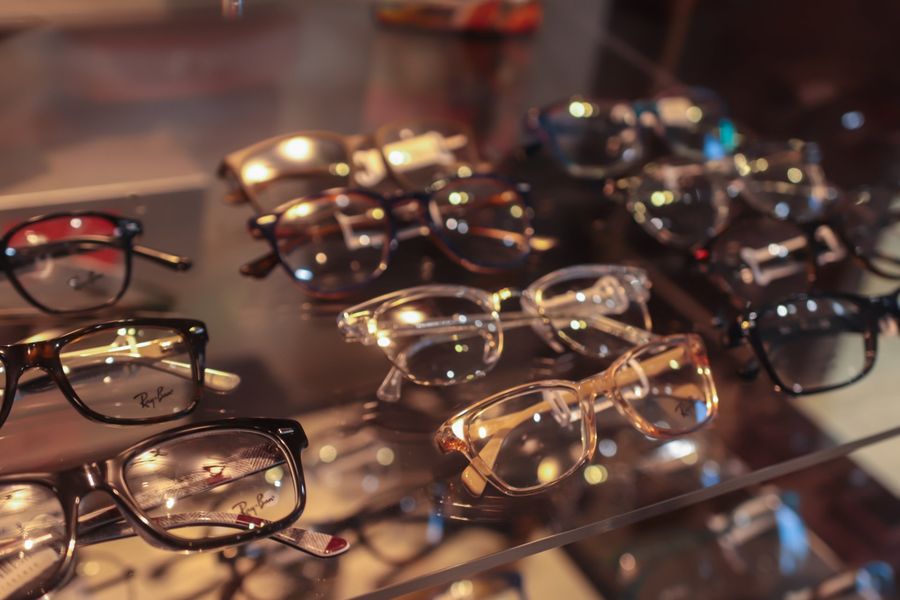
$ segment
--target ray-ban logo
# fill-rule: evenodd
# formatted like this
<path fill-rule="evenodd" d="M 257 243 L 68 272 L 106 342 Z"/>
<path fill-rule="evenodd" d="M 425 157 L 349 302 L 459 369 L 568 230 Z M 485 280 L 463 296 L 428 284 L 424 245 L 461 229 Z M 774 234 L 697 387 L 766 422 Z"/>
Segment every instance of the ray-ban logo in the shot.
<path fill-rule="evenodd" d="M 90 270 L 81 275 L 75 275 L 69 278 L 67 282 L 72 289 L 79 291 L 100 280 L 103 276 L 103 274 Z"/>
<path fill-rule="evenodd" d="M 263 509 L 267 505 L 275 501 L 274 496 L 265 497 L 264 493 L 258 493 L 254 502 L 242 501 L 238 502 L 232 506 L 232 510 L 237 510 L 242 515 L 247 515 L 258 516 L 258 511 Z"/>
<path fill-rule="evenodd" d="M 174 391 L 173 389 L 167 389 L 163 386 L 158 386 L 154 392 L 141 392 L 133 396 L 133 398 L 140 403 L 141 408 L 154 408 L 166 398 L 172 395 Z"/>

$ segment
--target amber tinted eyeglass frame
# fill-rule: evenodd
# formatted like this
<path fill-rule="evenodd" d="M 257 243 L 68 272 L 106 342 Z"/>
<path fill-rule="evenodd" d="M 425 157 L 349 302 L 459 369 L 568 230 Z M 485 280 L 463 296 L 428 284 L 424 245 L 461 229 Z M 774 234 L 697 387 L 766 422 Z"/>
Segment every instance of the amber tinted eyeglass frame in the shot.
<path fill-rule="evenodd" d="M 108 424 L 123 425 L 140 425 L 166 422 L 178 419 L 193 411 L 203 395 L 205 368 L 205 349 L 209 338 L 205 324 L 200 320 L 157 318 L 134 318 L 106 322 L 75 330 L 54 339 L 0 346 L 0 360 L 5 368 L 5 386 L 0 404 L 0 428 L 6 420 L 15 400 L 19 379 L 26 370 L 36 368 L 43 369 L 78 412 L 88 419 Z M 185 409 L 169 414 L 140 419 L 111 417 L 93 410 L 78 397 L 65 372 L 61 360 L 61 352 L 67 344 L 89 334 L 122 327 L 153 327 L 167 329 L 180 334 L 184 340 L 191 359 L 190 378 L 194 386 L 193 399 Z"/>
<path fill-rule="evenodd" d="M 425 192 L 400 192 L 386 196 L 367 189 L 335 189 L 301 198 L 282 205 L 272 213 L 252 218 L 248 221 L 248 228 L 254 237 L 265 239 L 272 248 L 271 252 L 242 266 L 240 271 L 243 275 L 258 278 L 265 278 L 280 264 L 291 278 L 306 292 L 312 296 L 325 299 L 346 298 L 375 280 L 387 270 L 391 259 L 399 244 L 400 230 L 396 213 L 399 207 L 411 204 L 415 206 L 415 218 L 419 221 L 410 227 L 427 227 L 427 235 L 448 258 L 471 272 L 492 274 L 521 267 L 532 252 L 532 238 L 534 234 L 531 218 L 533 212 L 529 185 L 512 181 L 500 175 L 492 173 L 476 173 L 465 177 L 456 177 L 436 182 Z M 336 195 L 342 193 L 368 197 L 381 208 L 387 220 L 387 232 L 390 238 L 382 244 L 380 264 L 366 280 L 356 285 L 333 291 L 324 291 L 297 277 L 288 262 L 283 257 L 276 232 L 281 216 L 297 205 Z M 524 239 L 522 245 L 525 249 L 515 260 L 504 263 L 484 264 L 470 258 L 457 250 L 453 242 L 444 235 L 442 225 L 435 221 L 428 206 L 436 193 L 449 184 L 468 181 L 487 180 L 506 187 L 517 195 L 525 209 L 521 217 Z"/>
<path fill-rule="evenodd" d="M 134 532 L 151 545 L 164 550 L 191 552 L 219 549 L 275 535 L 287 528 L 299 518 L 306 505 L 306 488 L 299 454 L 308 444 L 307 436 L 298 422 L 284 419 L 250 418 L 244 419 L 232 419 L 172 429 L 134 445 L 113 458 L 54 473 L 24 474 L 0 477 L 0 485 L 21 484 L 35 484 L 49 489 L 61 504 L 65 523 L 65 552 L 59 561 L 56 573 L 49 577 L 43 586 L 28 591 L 17 597 L 23 600 L 37 598 L 52 590 L 64 581 L 73 563 L 79 535 L 79 508 L 82 498 L 95 490 L 107 493 Z M 269 438 L 279 446 L 288 462 L 287 467 L 291 472 L 297 504 L 287 516 L 277 521 L 258 524 L 229 536 L 223 536 L 210 539 L 190 539 L 171 535 L 139 507 L 126 482 L 124 470 L 129 461 L 157 445 L 173 441 L 183 436 L 227 430 L 255 432 Z"/>
<path fill-rule="evenodd" d="M 231 204 L 250 204 L 258 214 L 269 212 L 260 202 L 258 191 L 264 190 L 267 185 L 282 179 L 308 176 L 327 175 L 345 178 L 345 187 L 356 187 L 360 184 L 356 181 L 357 169 L 353 158 L 354 153 L 365 148 L 373 148 L 381 152 L 381 161 L 386 173 L 398 188 L 412 190 L 412 184 L 383 154 L 383 149 L 388 143 L 388 133 L 404 126 L 414 127 L 422 125 L 438 126 L 446 130 L 454 130 L 466 138 L 466 143 L 463 147 L 463 159 L 459 164 L 474 168 L 480 161 L 473 132 L 467 125 L 458 121 L 428 118 L 420 120 L 401 120 L 381 126 L 372 134 L 347 135 L 325 130 L 312 130 L 295 132 L 271 137 L 230 153 L 224 157 L 217 170 L 218 176 L 227 182 L 230 189 L 225 201 Z M 260 182 L 248 182 L 242 174 L 243 167 L 258 156 L 266 155 L 293 138 L 306 138 L 331 142 L 343 150 L 342 162 L 348 168 L 344 174 L 314 171 L 310 172 L 287 172 L 275 173 L 272 177 Z"/>
<path fill-rule="evenodd" d="M 113 215 L 106 212 L 85 211 L 60 212 L 36 216 L 14 226 L 0 239 L 0 268 L 16 290 L 28 303 L 42 311 L 53 314 L 66 314 L 81 313 L 101 309 L 112 305 L 119 301 L 125 293 L 131 280 L 133 256 L 138 256 L 170 269 L 182 272 L 191 268 L 193 262 L 190 258 L 176 255 L 136 244 L 135 239 L 143 233 L 143 225 L 139 220 Z M 72 310 L 60 310 L 42 303 L 33 297 L 20 282 L 15 272 L 16 252 L 11 246 L 12 239 L 23 230 L 48 221 L 67 218 L 91 218 L 106 221 L 113 227 L 116 235 L 107 241 L 105 236 L 93 236 L 87 241 L 104 243 L 124 253 L 125 273 L 121 287 L 115 295 L 101 303 L 94 306 Z M 78 242 L 77 238 L 68 242 Z"/>
<path fill-rule="evenodd" d="M 697 334 L 678 334 L 659 337 L 646 344 L 638 346 L 617 358 L 607 370 L 577 382 L 562 380 L 546 380 L 520 385 L 490 396 L 462 410 L 440 426 L 433 440 L 442 453 L 459 452 L 465 456 L 471 466 L 463 472 L 463 482 L 473 495 L 482 495 L 485 482 L 489 482 L 506 495 L 521 496 L 539 493 L 558 484 L 594 457 L 597 443 L 596 418 L 596 399 L 608 394 L 611 403 L 636 431 L 650 438 L 662 440 L 675 438 L 696 431 L 713 420 L 718 412 L 718 398 L 704 344 Z M 528 488 L 517 488 L 507 485 L 490 465 L 482 459 L 469 437 L 470 425 L 474 418 L 493 404 L 524 393 L 561 388 L 568 389 L 578 397 L 582 428 L 582 454 L 571 468 L 553 480 Z M 620 369 L 627 366 L 634 356 L 657 346 L 679 346 L 689 352 L 703 379 L 707 416 L 705 420 L 692 427 L 672 432 L 658 427 L 644 418 L 623 397 L 614 379 Z"/>

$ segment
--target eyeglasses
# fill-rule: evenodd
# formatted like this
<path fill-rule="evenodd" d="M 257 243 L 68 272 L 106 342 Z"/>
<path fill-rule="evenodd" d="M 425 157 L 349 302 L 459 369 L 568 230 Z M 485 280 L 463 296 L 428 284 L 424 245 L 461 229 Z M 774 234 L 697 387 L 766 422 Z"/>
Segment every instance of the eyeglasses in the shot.
<path fill-rule="evenodd" d="M 897 216 L 900 212 L 900 194 L 886 188 L 864 188 L 843 193 L 828 185 L 818 164 L 815 146 L 792 140 L 785 145 L 769 145 L 755 158 L 737 153 L 733 163 L 722 162 L 702 164 L 673 161 L 648 164 L 641 175 L 607 185 L 608 192 L 625 191 L 626 205 L 636 222 L 663 244 L 688 249 L 724 289 L 744 303 L 748 300 L 755 304 L 807 289 L 820 267 L 841 261 L 850 253 L 862 265 L 883 277 L 900 278 L 900 260 L 895 245 L 900 233 Z M 736 218 L 737 197 L 745 201 L 755 214 Z"/>
<path fill-rule="evenodd" d="M 191 260 L 135 244 L 135 238 L 142 233 L 142 224 L 136 220 L 98 212 L 81 211 L 49 214 L 32 218 L 11 228 L 0 240 L 0 267 L 19 294 L 33 306 L 48 313 L 66 313 L 94 310 L 114 304 L 122 297 L 130 282 L 132 256 L 145 258 L 170 269 L 182 271 L 191 267 Z"/>
<path fill-rule="evenodd" d="M 502 353 L 505 329 L 529 326 L 556 351 L 562 352 L 565 346 L 585 355 L 597 357 L 615 356 L 637 343 L 646 342 L 652 325 L 646 303 L 649 298 L 650 282 L 645 272 L 640 268 L 606 265 L 581 265 L 555 271 L 537 280 L 522 292 L 506 289 L 493 293 L 471 287 L 452 285 L 426 285 L 391 293 L 347 309 L 338 317 L 338 326 L 347 340 L 380 347 L 393 366 L 377 393 L 379 398 L 390 401 L 399 399 L 403 377 L 421 385 L 452 385 L 483 376 L 495 366 Z M 523 311 L 514 313 L 500 312 L 502 302 L 520 296 Z"/>
<path fill-rule="evenodd" d="M 252 235 L 269 241 L 273 252 L 241 267 L 242 274 L 258 278 L 265 277 L 280 263 L 288 273 L 307 293 L 320 297 L 342 297 L 369 283 L 384 272 L 399 241 L 428 235 L 447 256 L 467 269 L 476 272 L 492 272 L 519 267 L 530 254 L 532 244 L 531 209 L 527 199 L 529 187 L 492 175 L 473 175 L 436 182 L 427 192 L 384 196 L 372 191 L 359 189 L 333 189 L 288 203 L 272 213 L 251 219 L 249 225 Z"/>
<path fill-rule="evenodd" d="M 759 144 L 730 158 L 702 163 L 673 159 L 663 160 L 646 165 L 638 175 L 607 183 L 607 193 L 613 195 L 620 193 L 625 195 L 627 209 L 642 228 L 664 245 L 694 249 L 700 247 L 725 229 L 733 217 L 733 199 L 739 196 L 756 210 L 774 217 L 804 223 L 821 217 L 838 197 L 837 191 L 828 185 L 819 165 L 820 157 L 818 149 L 814 144 L 791 140 L 785 143 Z"/>
<path fill-rule="evenodd" d="M 879 276 L 891 279 L 900 279 L 900 194 L 885 188 L 864 188 L 850 192 L 845 192 L 821 220 L 799 224 L 775 219 L 769 216 L 756 215 L 734 221 L 705 247 L 693 253 L 702 267 L 743 306 L 749 301 L 753 305 L 770 302 L 794 293 L 808 290 L 810 283 L 818 279 L 821 268 L 844 260 L 849 254 L 862 266 Z"/>
<path fill-rule="evenodd" d="M 877 297 L 865 297 L 847 294 L 802 294 L 789 297 L 768 306 L 747 311 L 730 331 L 730 343 L 735 346 L 744 338 L 748 339 L 759 360 L 779 390 L 792 395 L 808 395 L 836 389 L 858 381 L 873 368 L 877 354 L 877 338 L 882 319 L 900 319 L 900 287 L 892 293 Z"/>
<path fill-rule="evenodd" d="M 654 99 L 631 102 L 574 97 L 540 109 L 532 109 L 526 117 L 525 129 L 535 136 L 573 176 L 587 178 L 603 178 L 622 174 L 647 159 L 650 153 L 648 132 L 665 142 L 671 152 L 694 159 L 719 159 L 732 152 L 736 146 L 737 136 L 733 123 L 727 118 L 724 103 L 713 92 L 700 88 L 691 88 L 684 93 L 667 95 Z"/>
<path fill-rule="evenodd" d="M 163 318 L 142 318 L 113 321 L 82 328 L 52 339 L 0 346 L 0 426 L 9 415 L 17 390 L 34 391 L 55 384 L 82 415 L 95 421 L 124 425 L 157 423 L 177 419 L 192 411 L 203 394 L 203 387 L 220 392 L 232 391 L 241 380 L 236 374 L 205 368 L 205 349 L 208 338 L 206 326 L 201 321 Z M 41 369 L 40 374 L 25 373 L 29 369 Z"/>
<path fill-rule="evenodd" d="M 401 187 L 408 190 L 423 190 L 433 182 L 454 175 L 470 174 L 479 161 L 473 134 L 466 125 L 450 121 L 428 119 L 400 121 L 383 126 L 372 135 L 347 136 L 329 131 L 306 131 L 276 136 L 227 155 L 219 168 L 219 175 L 230 183 L 232 190 L 227 199 L 232 203 L 250 203 L 257 212 L 264 213 L 287 201 L 337 187 L 376 187 L 390 177 Z"/>
<path fill-rule="evenodd" d="M 86 534 L 85 544 L 137 534 L 153 546 L 176 551 L 212 550 L 267 537 L 321 557 L 346 551 L 346 541 L 289 526 L 301 515 L 306 502 L 306 491 L 298 454 L 308 444 L 302 428 L 296 421 L 269 419 L 240 419 L 183 427 L 155 436 L 109 459 L 54 474 L 22 475 L 0 478 L 0 587 L 0 591 L 19 598 L 36 598 L 49 591 L 63 580 L 74 556 L 77 539 Z M 89 531 L 101 514 L 79 522 L 78 507 L 82 497 L 96 490 L 108 493 L 127 523 L 125 527 L 113 525 L 112 534 Z"/>
<path fill-rule="evenodd" d="M 434 440 L 441 452 L 460 452 L 471 462 L 462 475 L 462 482 L 473 495 L 481 495 L 488 481 L 506 495 L 525 495 L 537 493 L 557 484 L 591 459 L 596 449 L 595 413 L 613 406 L 643 435 L 656 439 L 664 439 L 692 432 L 712 420 L 718 411 L 718 400 L 703 342 L 697 335 L 685 334 L 657 338 L 622 355 L 605 371 L 581 381 L 547 380 L 521 385 L 491 396 L 465 409 L 448 420 L 438 430 Z"/>

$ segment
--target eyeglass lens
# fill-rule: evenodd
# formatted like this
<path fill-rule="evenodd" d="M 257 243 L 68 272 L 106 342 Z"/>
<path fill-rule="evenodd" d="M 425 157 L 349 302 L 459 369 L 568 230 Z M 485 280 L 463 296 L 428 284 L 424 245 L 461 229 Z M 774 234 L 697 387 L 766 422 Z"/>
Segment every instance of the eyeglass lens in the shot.
<path fill-rule="evenodd" d="M 391 234 L 391 226 L 384 209 L 376 199 L 366 194 L 342 191 L 337 193 L 326 193 L 318 197 L 294 204 L 282 213 L 277 222 L 275 233 L 281 257 L 296 279 L 323 293 L 339 292 L 363 284 L 377 275 L 387 257 Z"/>
<path fill-rule="evenodd" d="M 56 494 L 49 488 L 39 484 L 18 483 L 0 485 L 0 598 L 11 598 L 22 589 L 36 589 L 48 583 L 55 574 L 65 554 L 67 544 L 66 527 L 63 508 Z"/>
<path fill-rule="evenodd" d="M 191 408 L 195 400 L 197 375 L 189 344 L 183 333 L 170 328 L 140 325 L 121 325 L 105 328 L 82 335 L 64 345 L 60 352 L 60 361 L 67 380 L 81 401 L 91 410 L 103 416 L 125 420 L 139 420 L 181 413 Z M 22 389 L 27 391 L 27 384 L 23 384 Z"/>
<path fill-rule="evenodd" d="M 452 180 L 432 195 L 428 209 L 434 222 L 438 225 L 440 236 L 454 254 L 479 266 L 486 267 L 499 267 L 508 266 L 521 260 L 530 251 L 529 222 L 526 205 L 520 193 L 503 181 L 486 177 L 472 177 Z"/>
<path fill-rule="evenodd" d="M 486 464 L 503 484 L 514 490 L 526 490 L 555 482 L 571 473 L 586 454 L 587 435 L 586 424 L 582 422 L 579 396 L 575 388 L 547 386 L 539 389 L 510 394 L 493 403 L 475 415 L 469 422 L 467 434 L 474 455 Z"/>
<path fill-rule="evenodd" d="M 709 367 L 701 363 L 687 343 L 662 341 L 645 345 L 631 355 L 629 360 L 618 366 L 612 375 L 616 391 L 637 418 L 653 433 L 664 436 L 679 435 L 695 429 L 713 417 L 713 391 L 709 382 Z"/>
<path fill-rule="evenodd" d="M 332 188 L 350 185 L 351 158 L 346 147 L 339 138 L 311 135 L 298 135 L 281 140 L 273 146 L 257 152 L 238 167 L 240 177 L 244 185 L 266 212 L 288 201 Z"/>
<path fill-rule="evenodd" d="M 637 115 L 628 103 L 602 103 L 576 99 L 550 108 L 546 114 L 548 128 L 566 162 L 580 167 L 604 169 L 617 169 L 637 161 L 643 156 L 644 150 L 637 124 Z"/>
<path fill-rule="evenodd" d="M 481 302 L 449 293 L 445 295 L 424 294 L 388 304 L 376 312 L 377 343 L 395 366 L 415 380 L 441 385 L 468 380 L 484 374 L 495 364 L 499 357 L 502 335 L 499 320 L 491 305 L 485 300 Z"/>
<path fill-rule="evenodd" d="M 650 327 L 647 313 L 642 302 L 632 301 L 629 295 L 629 284 L 612 275 L 585 275 L 560 279 L 540 289 L 538 308 L 543 316 L 548 319 L 555 332 L 571 346 L 583 353 L 604 358 L 618 356 L 633 346 L 632 341 L 619 335 L 599 321 L 598 317 L 607 316 L 615 319 L 615 325 L 625 325 L 645 330 Z"/>
<path fill-rule="evenodd" d="M 807 392 L 847 383 L 861 375 L 866 367 L 866 339 L 868 327 L 865 313 L 857 302 L 836 298 L 809 298 L 782 302 L 759 314 L 756 324 L 756 332 L 762 344 L 767 359 L 783 385 L 794 392 Z"/>

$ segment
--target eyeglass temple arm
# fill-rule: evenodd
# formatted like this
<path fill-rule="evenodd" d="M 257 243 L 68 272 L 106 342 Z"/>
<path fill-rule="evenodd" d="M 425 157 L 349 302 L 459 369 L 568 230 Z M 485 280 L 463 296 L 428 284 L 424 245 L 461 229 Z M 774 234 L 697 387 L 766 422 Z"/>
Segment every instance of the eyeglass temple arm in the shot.
<path fill-rule="evenodd" d="M 13 269 L 33 264 L 37 261 L 37 257 L 49 253 L 51 257 L 58 257 L 81 253 L 93 252 L 97 250 L 96 246 L 106 246 L 117 249 L 122 249 L 121 245 L 117 244 L 118 239 L 110 236 L 94 235 L 83 235 L 76 238 L 69 238 L 62 240 L 54 240 L 34 245 L 30 245 L 20 250 L 20 252 L 7 259 L 12 263 Z M 140 257 L 148 259 L 162 266 L 175 270 L 182 271 L 187 270 L 193 265 L 190 258 L 177 255 L 135 244 L 131 247 L 133 252 Z M 83 243 L 91 247 L 80 247 Z"/>
<path fill-rule="evenodd" d="M 194 379 L 192 364 L 163 358 L 172 351 L 166 348 L 181 346 L 181 338 L 176 336 L 158 339 L 120 346 L 88 348 L 60 353 L 60 360 L 70 368 L 90 367 L 97 364 L 97 359 L 102 357 L 111 358 L 128 363 L 133 363 L 164 371 L 185 379 Z M 233 391 L 241 382 L 240 375 L 224 371 L 205 368 L 203 385 L 210 390 L 223 393 Z"/>
<path fill-rule="evenodd" d="M 270 521 L 248 515 L 220 512 L 193 511 L 188 513 L 169 515 L 162 517 L 150 517 L 155 524 L 165 529 L 204 526 L 215 526 L 234 527 L 250 531 L 257 527 L 267 525 Z M 269 536 L 273 540 L 311 555 L 322 558 L 328 558 L 342 554 L 348 550 L 350 546 L 346 540 L 340 537 L 296 527 L 290 527 Z M 137 536 L 131 524 L 120 518 L 115 521 L 96 527 L 85 533 L 78 536 L 78 545 L 87 546 Z"/>
<path fill-rule="evenodd" d="M 189 269 L 193 266 L 193 262 L 191 258 L 177 255 L 140 245 L 134 245 L 132 249 L 135 254 L 143 258 L 148 259 L 157 264 L 178 271 L 184 271 Z"/>

